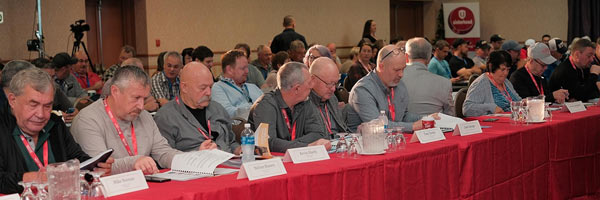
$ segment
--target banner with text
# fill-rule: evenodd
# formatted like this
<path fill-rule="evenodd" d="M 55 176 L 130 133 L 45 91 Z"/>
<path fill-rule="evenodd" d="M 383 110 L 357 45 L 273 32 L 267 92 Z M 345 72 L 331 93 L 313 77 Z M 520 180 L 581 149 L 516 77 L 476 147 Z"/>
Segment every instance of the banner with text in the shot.
<path fill-rule="evenodd" d="M 445 35 L 447 41 L 452 45 L 455 39 L 462 38 L 470 42 L 469 47 L 470 51 L 474 50 L 475 43 L 480 39 L 480 23 L 479 2 L 473 3 L 444 3 L 443 6 L 444 19 Z"/>

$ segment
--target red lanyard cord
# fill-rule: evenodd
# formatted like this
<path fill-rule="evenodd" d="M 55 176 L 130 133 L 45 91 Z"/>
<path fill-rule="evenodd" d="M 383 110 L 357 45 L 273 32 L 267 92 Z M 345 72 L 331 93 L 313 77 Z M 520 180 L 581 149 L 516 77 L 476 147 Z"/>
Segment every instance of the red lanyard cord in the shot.
<path fill-rule="evenodd" d="M 122 130 L 120 127 L 109 106 L 106 99 L 103 100 L 103 101 L 105 108 L 106 111 L 117 131 L 121 140 L 129 155 L 132 156 L 138 155 L 137 141 L 133 124 L 131 121 L 131 127 L 132 145 L 134 150 L 132 153 L 131 149 L 126 140 Z"/>

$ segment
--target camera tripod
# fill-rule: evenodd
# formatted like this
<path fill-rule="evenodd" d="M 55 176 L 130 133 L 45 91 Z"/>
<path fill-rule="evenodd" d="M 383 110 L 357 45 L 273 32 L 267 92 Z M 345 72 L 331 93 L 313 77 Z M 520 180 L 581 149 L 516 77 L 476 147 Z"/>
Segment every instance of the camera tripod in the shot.
<path fill-rule="evenodd" d="M 81 40 L 83 36 L 83 32 L 80 33 L 76 32 L 74 33 L 75 37 L 75 41 L 74 42 L 71 56 L 74 57 L 76 52 L 79 51 L 80 47 L 81 46 L 82 46 L 85 53 L 88 58 L 88 61 L 89 65 L 94 73 L 98 73 L 96 71 L 96 69 L 93 64 L 90 56 L 86 47 L 85 43 L 82 41 Z"/>

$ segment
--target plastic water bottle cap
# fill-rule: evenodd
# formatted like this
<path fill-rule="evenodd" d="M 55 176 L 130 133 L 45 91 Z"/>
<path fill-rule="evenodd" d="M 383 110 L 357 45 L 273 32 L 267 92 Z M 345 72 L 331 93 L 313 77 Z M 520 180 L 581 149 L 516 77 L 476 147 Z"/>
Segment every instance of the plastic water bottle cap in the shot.
<path fill-rule="evenodd" d="M 385 110 L 381 110 L 380 113 L 381 114 L 385 114 L 387 112 Z"/>
<path fill-rule="evenodd" d="M 252 126 L 248 123 L 245 123 L 244 127 L 246 128 L 250 128 Z"/>

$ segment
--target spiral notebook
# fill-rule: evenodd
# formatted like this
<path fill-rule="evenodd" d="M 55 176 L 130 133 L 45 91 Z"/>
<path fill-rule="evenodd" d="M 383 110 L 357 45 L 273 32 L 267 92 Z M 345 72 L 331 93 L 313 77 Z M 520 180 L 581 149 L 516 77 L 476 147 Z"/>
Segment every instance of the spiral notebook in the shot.
<path fill-rule="evenodd" d="M 237 172 L 233 169 L 216 168 L 217 166 L 233 157 L 235 155 L 216 149 L 211 150 L 194 151 L 175 155 L 172 161 L 171 170 L 166 172 L 152 175 L 152 177 L 165 178 L 178 181 L 185 181 L 200 178 L 231 173 Z"/>

